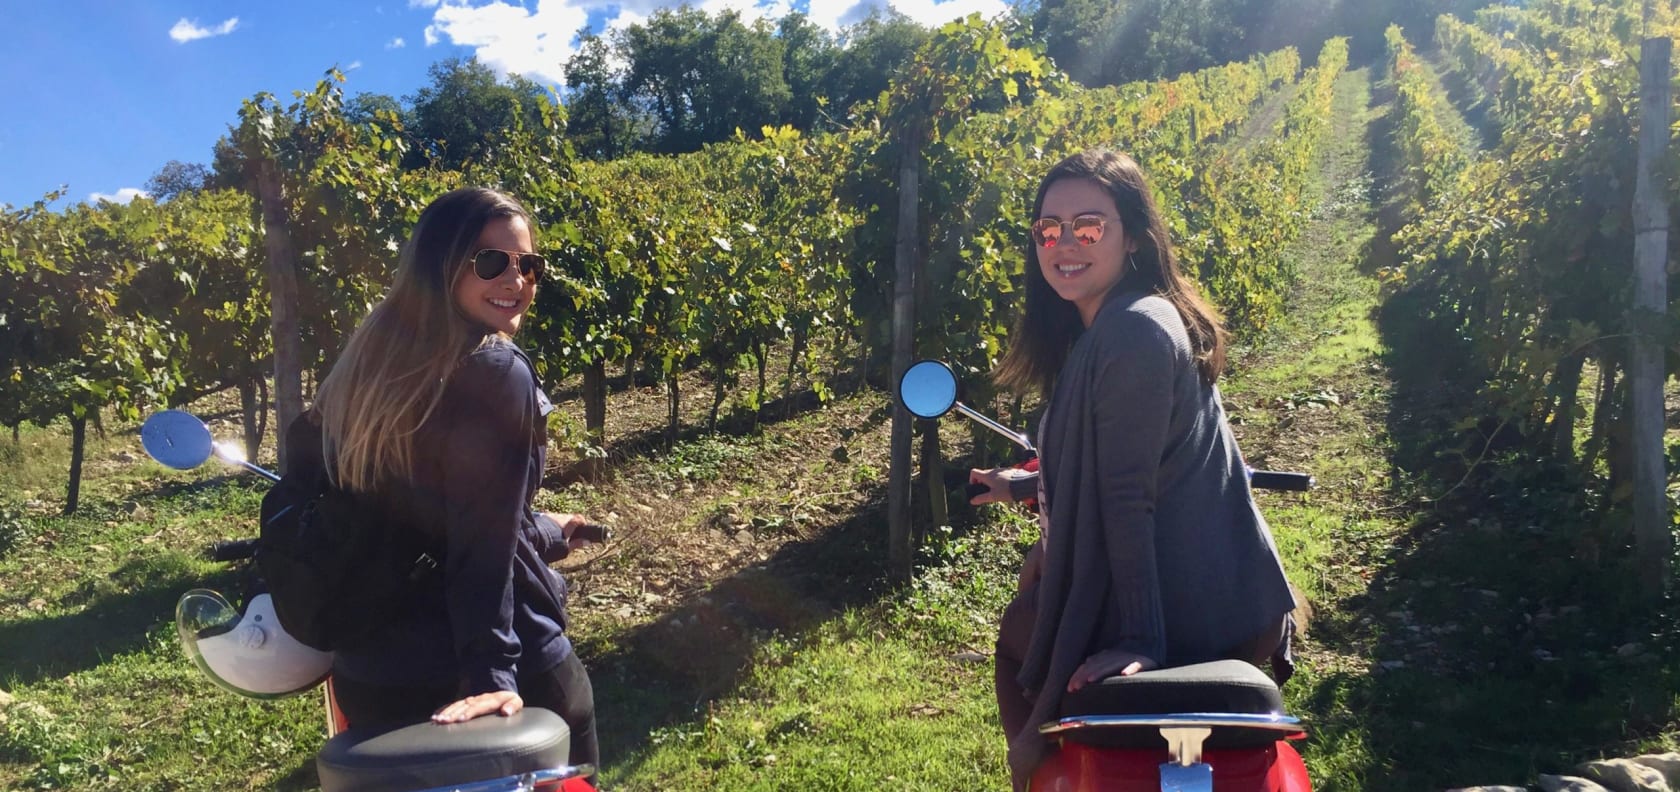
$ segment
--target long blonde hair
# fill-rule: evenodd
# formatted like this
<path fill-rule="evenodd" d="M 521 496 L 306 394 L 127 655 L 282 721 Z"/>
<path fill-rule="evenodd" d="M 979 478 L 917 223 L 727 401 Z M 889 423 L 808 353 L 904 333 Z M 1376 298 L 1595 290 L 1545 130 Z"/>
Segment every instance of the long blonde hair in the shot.
<path fill-rule="evenodd" d="M 358 325 L 328 376 L 321 383 L 314 406 L 322 421 L 323 452 L 329 474 L 338 486 L 354 491 L 368 492 L 384 482 L 411 479 L 415 471 L 414 436 L 441 401 L 447 377 L 463 357 L 496 337 L 495 333 L 469 319 L 457 305 L 453 293 L 457 278 L 464 277 L 482 229 L 493 219 L 519 217 L 529 223 L 529 214 L 514 198 L 487 188 L 462 188 L 437 197 L 424 210 L 401 253 L 394 283 L 387 294 Z"/>

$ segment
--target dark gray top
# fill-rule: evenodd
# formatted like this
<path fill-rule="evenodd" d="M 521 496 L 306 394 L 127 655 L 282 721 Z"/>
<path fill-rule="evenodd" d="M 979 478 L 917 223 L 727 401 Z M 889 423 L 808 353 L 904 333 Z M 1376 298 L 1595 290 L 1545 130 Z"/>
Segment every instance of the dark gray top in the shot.
<path fill-rule="evenodd" d="M 396 615 L 385 629 L 363 644 L 335 653 L 334 672 L 369 684 L 414 685 L 456 680 L 463 694 L 517 689 L 516 674 L 546 671 L 573 651 L 565 632 L 566 583 L 545 561 L 564 553 L 558 525 L 535 514 L 532 503 L 541 481 L 546 459 L 545 414 L 554 408 L 540 390 L 528 359 L 510 342 L 498 340 L 470 353 L 450 376 L 441 402 L 415 436 L 416 479 L 391 483 L 376 495 L 380 503 L 406 525 L 445 540 L 442 585 L 417 591 L 411 610 Z"/>
<path fill-rule="evenodd" d="M 1294 603 L 1270 531 L 1253 502 L 1244 465 L 1215 389 L 1201 379 L 1182 320 L 1170 302 L 1158 296 L 1116 290 L 1072 348 L 1048 403 L 1040 453 L 1051 526 L 1039 589 L 1037 619 L 1019 682 L 1038 696 L 1027 733 L 1012 738 L 1011 763 L 1019 781 L 1041 750 L 1036 725 L 1055 717 L 1069 677 L 1090 655 L 1111 648 L 1128 649 L 1170 667 L 1222 658 L 1293 609 Z"/>

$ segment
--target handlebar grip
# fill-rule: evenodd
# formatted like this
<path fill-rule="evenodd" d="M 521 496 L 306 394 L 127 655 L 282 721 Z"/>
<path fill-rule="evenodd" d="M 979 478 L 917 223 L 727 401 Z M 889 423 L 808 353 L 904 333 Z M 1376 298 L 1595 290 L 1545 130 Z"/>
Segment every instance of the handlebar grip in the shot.
<path fill-rule="evenodd" d="M 1315 486 L 1314 476 L 1305 473 L 1255 470 L 1251 472 L 1250 483 L 1252 488 L 1291 491 L 1308 491 Z"/>
<path fill-rule="evenodd" d="M 604 543 L 610 540 L 612 533 L 611 529 L 607 526 L 595 523 L 582 523 L 572 530 L 571 537 L 583 539 L 593 543 Z"/>
<path fill-rule="evenodd" d="M 969 483 L 965 490 L 968 500 L 972 500 L 973 498 L 986 493 L 989 491 L 989 487 L 982 483 Z"/>
<path fill-rule="evenodd" d="M 210 560 L 224 562 L 248 559 L 254 555 L 258 539 L 242 539 L 240 540 L 226 540 L 217 542 L 210 546 L 208 553 Z"/>

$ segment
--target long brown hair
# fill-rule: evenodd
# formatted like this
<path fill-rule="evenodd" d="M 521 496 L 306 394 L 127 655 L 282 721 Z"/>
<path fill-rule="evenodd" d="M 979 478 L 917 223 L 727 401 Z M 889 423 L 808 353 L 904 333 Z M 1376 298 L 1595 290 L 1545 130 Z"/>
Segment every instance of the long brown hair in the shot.
<path fill-rule="evenodd" d="M 464 356 L 497 336 L 462 313 L 452 293 L 457 279 L 464 277 L 482 229 L 493 219 L 518 217 L 530 223 L 528 212 L 513 198 L 487 188 L 461 188 L 437 197 L 425 208 L 401 253 L 393 286 L 357 327 L 328 376 L 322 381 L 314 407 L 321 417 L 324 451 L 329 473 L 339 486 L 355 491 L 370 491 L 383 482 L 411 478 L 414 471 L 413 437 L 441 400 L 447 376 Z"/>
<path fill-rule="evenodd" d="M 1145 175 L 1137 163 L 1126 154 L 1100 149 L 1075 154 L 1060 161 L 1040 181 L 1031 217 L 1040 217 L 1046 193 L 1052 184 L 1063 179 L 1086 179 L 1100 186 L 1114 200 L 1125 235 L 1136 244 L 1136 251 L 1127 259 L 1125 274 L 1113 289 L 1147 290 L 1170 301 L 1184 322 L 1201 377 L 1210 385 L 1216 382 L 1225 365 L 1226 334 L 1216 310 L 1201 297 L 1195 284 L 1182 273 Z M 1026 305 L 1013 330 L 1010 346 L 993 375 L 997 383 L 1020 394 L 1033 390 L 1049 394 L 1073 344 L 1084 328 L 1076 306 L 1060 297 L 1044 277 L 1038 262 L 1037 246 L 1028 241 L 1025 274 Z"/>

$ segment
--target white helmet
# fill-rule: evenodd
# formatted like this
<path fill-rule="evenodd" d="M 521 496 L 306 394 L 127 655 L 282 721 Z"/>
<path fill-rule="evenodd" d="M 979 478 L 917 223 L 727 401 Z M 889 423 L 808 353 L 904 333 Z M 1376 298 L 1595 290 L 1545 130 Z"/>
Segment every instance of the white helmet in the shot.
<path fill-rule="evenodd" d="M 240 695 L 264 700 L 281 698 L 309 690 L 324 681 L 330 670 L 333 655 L 302 645 L 283 630 L 268 593 L 251 597 L 242 615 L 218 593 L 207 589 L 193 589 L 182 596 L 177 605 L 176 624 L 186 655 L 217 685 Z"/>

